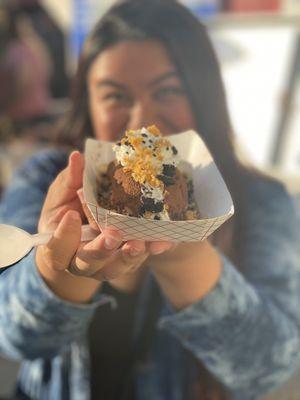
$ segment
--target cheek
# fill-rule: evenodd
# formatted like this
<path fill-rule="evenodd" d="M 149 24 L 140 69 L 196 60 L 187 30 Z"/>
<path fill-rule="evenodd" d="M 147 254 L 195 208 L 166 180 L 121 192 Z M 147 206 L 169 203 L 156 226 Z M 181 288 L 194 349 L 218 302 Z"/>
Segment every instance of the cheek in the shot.
<path fill-rule="evenodd" d="M 108 109 L 96 101 L 90 100 L 90 111 L 91 119 L 95 137 L 100 140 L 109 141 L 116 141 L 122 134 L 122 130 L 125 125 L 126 127 L 127 119 L 126 112 L 123 110 L 114 110 Z"/>
<path fill-rule="evenodd" d="M 182 100 L 175 101 L 169 104 L 163 105 L 161 107 L 161 113 L 164 119 L 169 122 L 174 128 L 178 132 L 190 129 L 196 129 L 195 119 L 193 115 L 189 104 L 187 100 L 181 99 Z"/>

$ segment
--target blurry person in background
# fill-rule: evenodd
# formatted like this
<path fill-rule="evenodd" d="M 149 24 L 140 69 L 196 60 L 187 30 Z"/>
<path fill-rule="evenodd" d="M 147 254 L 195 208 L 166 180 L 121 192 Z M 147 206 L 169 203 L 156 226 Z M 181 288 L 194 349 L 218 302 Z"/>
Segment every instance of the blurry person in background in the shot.
<path fill-rule="evenodd" d="M 49 82 L 51 63 L 45 47 L 33 30 L 28 19 L 16 8 L 8 7 L 1 7 L 0 4 L 1 28 L 1 57 L 0 61 L 1 75 L 1 88 L 7 82 L 8 87 L 5 92 L 1 90 L 1 115 L 6 114 L 11 118 L 17 120 L 27 120 L 43 116 L 47 114 L 50 100 L 49 89 Z"/>
<path fill-rule="evenodd" d="M 174 244 L 163 242 L 123 241 L 122 232 L 108 226 L 91 242 L 80 244 L 81 225 L 87 220 L 97 229 L 87 213 L 82 194 L 83 156 L 77 151 L 50 150 L 37 155 L 19 170 L 4 195 L 0 210 L 0 222 L 19 226 L 30 232 L 55 230 L 51 240 L 0 275 L 0 350 L 7 356 L 23 361 L 16 391 L 20 399 L 45 400 L 108 399 L 175 400 L 226 399 L 251 400 L 281 385 L 295 371 L 300 361 L 300 311 L 299 228 L 292 202 L 282 185 L 241 164 L 236 157 L 232 142 L 232 133 L 219 66 L 205 28 L 185 7 L 172 0 L 129 0 L 118 3 L 105 14 L 88 37 L 81 56 L 70 110 L 61 126 L 59 139 L 73 148 L 82 149 L 85 138 L 90 136 L 115 142 L 127 130 L 155 124 L 166 135 L 192 128 L 201 134 L 212 154 L 232 194 L 236 212 L 234 217 L 204 242 Z M 110 302 L 117 303 L 117 307 L 110 309 Z"/>
<path fill-rule="evenodd" d="M 50 97 L 49 84 L 51 68 L 51 62 L 45 46 L 33 30 L 29 20 L 16 3 L 2 2 L 0 7 L 0 129 L 1 154 L 0 159 L 2 174 L 1 184 L 5 186 L 9 178 L 12 167 L 25 157 L 32 154 L 41 139 L 46 139 L 50 132 L 45 124 L 49 119 L 49 113 Z"/>
<path fill-rule="evenodd" d="M 46 2 L 39 0 L 13 0 L 13 2 L 20 12 L 25 15 L 30 24 L 31 28 L 40 41 L 47 50 L 47 54 L 51 61 L 51 71 L 50 88 L 51 96 L 55 99 L 61 98 L 65 99 L 67 97 L 69 89 L 69 79 L 67 75 L 65 43 L 66 41 L 65 33 L 52 17 L 47 11 Z"/>

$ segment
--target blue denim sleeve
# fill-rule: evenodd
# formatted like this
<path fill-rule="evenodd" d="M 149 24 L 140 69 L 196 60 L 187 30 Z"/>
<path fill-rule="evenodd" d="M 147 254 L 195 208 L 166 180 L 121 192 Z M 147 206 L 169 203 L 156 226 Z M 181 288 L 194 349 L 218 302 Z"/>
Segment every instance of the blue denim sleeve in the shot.
<path fill-rule="evenodd" d="M 95 297 L 90 304 L 76 304 L 67 302 L 59 298 L 47 287 L 36 268 L 34 256 L 34 250 L 28 256 L 11 267 L 1 270 L 0 281 L 0 351 L 7 356 L 18 359 L 33 359 L 39 357 L 50 357 L 57 354 L 82 335 L 94 310 L 98 305 L 111 300 L 108 296 L 100 295 Z M 0 223 L 13 224 L 30 232 L 35 232 L 42 206 L 49 186 L 57 174 L 66 165 L 66 155 L 53 150 L 36 156 L 14 175 L 12 183 L 4 195 L 0 208 Z"/>
<path fill-rule="evenodd" d="M 73 342 L 78 340 L 86 333 L 86 329 L 96 307 L 110 301 L 110 297 L 103 295 L 96 296 L 89 304 L 78 304 L 65 301 L 56 296 L 47 286 L 37 270 L 34 259 L 34 250 L 27 257 L 4 272 L 0 278 L 0 350 L 6 355 L 15 359 L 35 359 L 40 357 L 49 358 L 54 356 L 61 352 Z"/>
<path fill-rule="evenodd" d="M 250 399 L 274 389 L 287 380 L 300 363 L 300 284 L 299 228 L 295 212 L 289 197 L 282 188 L 277 188 L 260 204 L 254 204 L 253 210 L 249 215 L 249 227 L 244 250 L 244 265 L 239 269 L 220 252 L 223 264 L 222 274 L 218 283 L 206 297 L 194 304 L 178 312 L 174 311 L 171 306 L 167 304 L 158 326 L 173 335 L 203 363 L 232 393 L 236 399 Z"/>
<path fill-rule="evenodd" d="M 67 153 L 56 150 L 47 150 L 39 153 L 30 159 L 19 169 L 15 173 L 12 178 L 11 183 L 5 191 L 1 200 L 0 211 L 0 222 L 3 223 L 17 226 L 31 233 L 36 233 L 40 213 L 49 187 L 52 182 L 60 171 L 66 166 L 67 160 Z"/>

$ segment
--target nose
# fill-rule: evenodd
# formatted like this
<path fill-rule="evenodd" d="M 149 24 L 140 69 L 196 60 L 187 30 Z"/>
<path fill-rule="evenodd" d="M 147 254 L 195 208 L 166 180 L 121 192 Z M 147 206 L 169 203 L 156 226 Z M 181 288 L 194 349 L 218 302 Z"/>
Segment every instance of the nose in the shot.
<path fill-rule="evenodd" d="M 159 123 L 158 122 L 157 114 L 154 105 L 147 101 L 140 101 L 135 103 L 134 103 L 130 111 L 129 119 L 128 120 L 127 129 L 135 130 L 155 124 Z"/>

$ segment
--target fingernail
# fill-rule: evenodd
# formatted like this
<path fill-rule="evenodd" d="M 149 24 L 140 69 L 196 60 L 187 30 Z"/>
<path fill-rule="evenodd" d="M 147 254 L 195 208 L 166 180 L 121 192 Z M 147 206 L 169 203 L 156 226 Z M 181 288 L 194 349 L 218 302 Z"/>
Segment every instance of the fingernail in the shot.
<path fill-rule="evenodd" d="M 143 254 L 144 251 L 142 249 L 130 248 L 129 251 L 130 256 L 132 257 L 136 257 Z"/>
<path fill-rule="evenodd" d="M 157 250 L 153 250 L 151 251 L 152 255 L 157 255 L 161 254 L 167 250 L 164 249 L 155 249 Z"/>
<path fill-rule="evenodd" d="M 68 216 L 72 221 L 76 221 L 76 222 L 80 220 L 81 220 L 80 215 L 75 211 L 71 210 L 70 212 L 69 210 Z"/>
<path fill-rule="evenodd" d="M 104 247 L 108 250 L 112 250 L 116 248 L 120 243 L 121 241 L 117 238 L 115 238 L 111 236 L 105 236 L 104 243 Z"/>

